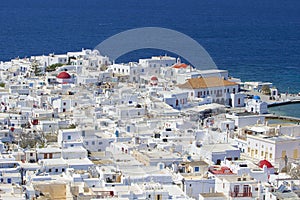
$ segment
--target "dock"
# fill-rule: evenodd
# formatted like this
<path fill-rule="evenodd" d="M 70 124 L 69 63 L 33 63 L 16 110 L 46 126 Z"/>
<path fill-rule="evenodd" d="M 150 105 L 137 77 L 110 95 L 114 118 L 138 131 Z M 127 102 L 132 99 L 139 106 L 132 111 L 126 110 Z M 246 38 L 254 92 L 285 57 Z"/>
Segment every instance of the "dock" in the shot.
<path fill-rule="evenodd" d="M 288 116 L 282 116 L 271 114 L 267 114 L 269 115 L 265 115 L 266 119 L 275 119 L 287 121 L 293 122 L 300 123 L 300 118 Z"/>
<path fill-rule="evenodd" d="M 300 96 L 296 94 L 292 94 L 284 95 L 286 94 L 281 95 L 284 96 L 275 100 L 270 100 L 270 96 L 262 94 L 262 93 L 252 91 L 245 94 L 257 95 L 260 96 L 261 100 L 267 103 L 268 105 L 268 107 L 272 107 L 285 105 L 290 104 L 296 104 L 300 103 Z"/>

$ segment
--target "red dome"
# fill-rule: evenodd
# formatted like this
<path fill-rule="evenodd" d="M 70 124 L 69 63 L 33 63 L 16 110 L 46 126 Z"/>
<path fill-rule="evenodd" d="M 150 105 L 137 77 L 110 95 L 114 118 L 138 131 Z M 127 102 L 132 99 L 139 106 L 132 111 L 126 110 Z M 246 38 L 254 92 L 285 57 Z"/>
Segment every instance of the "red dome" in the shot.
<path fill-rule="evenodd" d="M 68 73 L 64 71 L 60 73 L 57 75 L 57 78 L 62 79 L 70 79 L 71 77 L 69 73 L 68 75 Z"/>
<path fill-rule="evenodd" d="M 158 78 L 154 76 L 150 79 L 153 81 L 158 81 Z"/>
<path fill-rule="evenodd" d="M 259 167 L 262 168 L 263 168 L 264 164 L 265 166 L 266 164 L 267 168 L 273 168 L 273 166 L 269 161 L 265 160 L 261 160 L 259 163 Z"/>

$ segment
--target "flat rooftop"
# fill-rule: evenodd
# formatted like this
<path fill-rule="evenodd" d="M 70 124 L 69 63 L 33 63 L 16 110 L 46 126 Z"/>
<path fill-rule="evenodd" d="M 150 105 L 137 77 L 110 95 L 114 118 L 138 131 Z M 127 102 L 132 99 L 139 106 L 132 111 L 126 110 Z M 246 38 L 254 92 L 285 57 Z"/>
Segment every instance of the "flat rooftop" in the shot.
<path fill-rule="evenodd" d="M 201 148 L 204 150 L 214 152 L 223 152 L 227 150 L 239 150 L 238 148 L 231 146 L 233 145 L 227 144 L 211 144 L 207 145 L 203 145 Z"/>

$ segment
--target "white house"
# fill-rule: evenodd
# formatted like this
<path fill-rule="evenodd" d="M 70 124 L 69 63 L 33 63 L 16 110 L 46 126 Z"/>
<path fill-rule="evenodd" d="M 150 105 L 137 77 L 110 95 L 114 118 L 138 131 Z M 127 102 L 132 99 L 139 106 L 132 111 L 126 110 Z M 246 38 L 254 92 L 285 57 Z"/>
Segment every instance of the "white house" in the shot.
<path fill-rule="evenodd" d="M 87 154 L 87 150 L 84 147 L 80 146 L 75 148 L 76 147 L 65 148 L 61 149 L 62 157 L 63 158 L 67 160 L 70 159 L 82 159 L 87 158 L 88 152 Z"/>
<path fill-rule="evenodd" d="M 287 157 L 289 162 L 295 161 L 295 160 L 299 159 L 299 153 L 300 139 L 298 138 L 282 135 L 271 136 L 260 134 L 255 135 L 247 135 L 247 152 L 246 150 L 247 155 L 253 158 L 258 160 L 262 160 L 266 159 L 270 161 L 273 165 L 277 166 L 281 169 L 285 164 L 285 157 Z"/>
<path fill-rule="evenodd" d="M 57 138 L 58 138 L 58 145 L 64 148 L 73 147 L 79 147 L 83 146 L 83 142 L 82 138 L 81 131 L 77 129 L 65 129 L 63 130 L 59 130 Z"/>
<path fill-rule="evenodd" d="M 36 56 L 30 57 L 34 60 L 38 61 L 42 66 L 47 67 L 47 66 L 59 63 L 63 64 L 67 64 L 68 62 L 68 56 L 66 55 L 55 55 L 54 53 L 52 54 L 47 55 L 49 56 L 42 55 L 44 56 Z"/>
<path fill-rule="evenodd" d="M 222 192 L 226 197 L 226 199 L 248 199 L 246 200 L 255 199 L 259 194 L 260 190 L 261 190 L 257 180 L 249 176 L 229 175 L 219 175 L 221 176 L 216 176 L 216 181 L 215 188 L 216 192 Z"/>
<path fill-rule="evenodd" d="M 12 84 L 10 85 L 9 86 L 9 92 L 10 94 L 14 94 L 15 92 L 15 94 L 24 95 L 28 95 L 30 94 L 30 90 L 28 85 L 26 84 Z"/>
<path fill-rule="evenodd" d="M 182 108 L 188 104 L 188 92 L 184 92 L 176 90 L 173 90 L 169 91 L 159 91 L 158 94 L 160 94 L 162 97 L 164 102 L 171 106 L 172 107 L 178 109 Z"/>
<path fill-rule="evenodd" d="M 214 192 L 215 188 L 215 179 L 208 177 L 208 163 L 207 163 L 203 161 L 190 161 L 186 162 L 180 162 L 178 166 L 175 164 L 172 165 L 173 170 L 177 168 L 178 168 L 178 171 L 182 177 L 180 186 L 185 193 L 190 197 L 196 198 L 197 200 L 200 193 L 210 193 Z"/>
<path fill-rule="evenodd" d="M 231 96 L 231 105 L 233 108 L 240 107 L 244 107 L 245 105 L 245 100 L 244 102 L 245 96 L 245 94 L 239 93 L 235 93 L 237 94 L 233 94 L 229 95 Z"/>
<path fill-rule="evenodd" d="M 128 81 L 133 82 L 137 82 L 139 79 L 139 72 L 138 65 L 135 63 L 132 62 L 128 64 L 113 64 L 109 66 L 108 67 L 108 71 L 109 69 L 112 73 L 113 77 L 116 77 L 120 75 L 125 76 L 127 77 Z"/>
<path fill-rule="evenodd" d="M 53 146 L 47 146 L 49 147 L 41 148 L 36 148 L 36 154 L 37 160 L 46 159 L 56 159 L 61 157 L 61 149 L 57 147 Z M 34 157 L 33 157 L 35 153 L 31 152 L 28 153 L 32 153 L 34 154 L 29 154 L 29 160 L 32 159 L 34 159 Z"/>
<path fill-rule="evenodd" d="M 246 110 L 249 112 L 263 114 L 268 113 L 268 106 L 266 102 L 263 102 L 259 96 L 254 96 L 252 100 L 251 98 L 247 103 L 246 101 Z"/>
<path fill-rule="evenodd" d="M 199 148 L 200 154 L 202 159 L 205 159 L 205 161 L 218 165 L 220 165 L 222 160 L 224 160 L 224 158 L 232 160 L 238 160 L 240 157 L 240 150 L 237 148 L 229 144 L 221 144 L 217 143 L 219 144 L 210 144 L 204 145 Z"/>
<path fill-rule="evenodd" d="M 109 146 L 115 139 L 115 137 L 111 137 L 111 135 L 104 133 L 106 132 L 100 131 L 95 133 L 94 131 L 92 132 L 84 132 L 84 129 L 83 131 L 84 135 L 83 137 L 83 141 L 84 147 L 88 150 L 92 152 L 96 152 L 105 151 L 106 147 L 110 147 Z"/>
<path fill-rule="evenodd" d="M 143 117 L 146 113 L 146 109 L 138 104 L 136 106 L 132 105 L 133 106 L 129 106 L 121 105 L 116 108 L 116 113 L 118 118 L 121 119 L 129 119 L 127 120 L 134 118 L 138 118 Z"/>
<path fill-rule="evenodd" d="M 52 107 L 53 105 L 53 108 L 58 110 L 58 112 L 69 112 L 73 110 L 73 109 L 79 105 L 80 99 L 77 99 L 71 96 L 65 96 L 62 98 L 60 98 L 53 100 Z"/>
<path fill-rule="evenodd" d="M 49 173 L 51 175 L 57 175 L 63 173 L 61 172 L 65 172 L 68 167 L 68 165 L 66 161 L 62 158 L 56 158 L 54 159 L 42 159 L 38 161 L 38 162 L 41 167 L 39 170 L 40 173 L 45 172 L 45 173 Z"/>
<path fill-rule="evenodd" d="M 166 67 L 171 66 L 176 63 L 176 58 L 168 56 L 164 55 L 166 56 L 154 56 L 150 58 L 143 59 L 139 59 L 139 64 L 144 67 L 151 68 L 155 68 Z"/>
<path fill-rule="evenodd" d="M 55 133 L 58 129 L 59 128 L 58 123 L 57 121 L 44 120 L 40 120 L 42 121 L 39 121 L 38 129 L 46 133 Z"/>
<path fill-rule="evenodd" d="M 215 103 L 225 104 L 229 105 L 231 101 L 230 94 L 232 93 L 234 94 L 238 92 L 238 84 L 218 77 L 209 77 L 205 78 L 199 77 L 201 78 L 193 78 L 189 79 L 183 84 L 178 85 L 179 88 L 183 91 L 188 92 L 190 100 L 191 99 L 200 98 L 204 98 L 208 96 L 212 97 L 212 102 Z"/>
<path fill-rule="evenodd" d="M 263 124 L 265 123 L 265 116 L 261 115 L 251 115 L 248 113 L 234 113 L 232 114 L 226 114 L 226 118 L 229 119 L 233 120 L 235 122 L 235 126 L 240 127 L 238 128 L 243 128 L 243 127 L 257 124 L 259 122 Z"/>

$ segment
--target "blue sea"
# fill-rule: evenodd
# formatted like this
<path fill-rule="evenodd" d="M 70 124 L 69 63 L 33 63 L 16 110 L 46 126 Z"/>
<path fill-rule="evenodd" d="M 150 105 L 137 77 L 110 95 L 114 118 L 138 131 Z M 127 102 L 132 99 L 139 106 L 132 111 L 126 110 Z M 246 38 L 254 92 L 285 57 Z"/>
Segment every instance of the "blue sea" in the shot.
<path fill-rule="evenodd" d="M 219 69 L 227 69 L 233 77 L 239 77 L 244 81 L 269 81 L 274 83 L 281 92 L 300 93 L 300 0 L 294 0 L 184 0 L 130 0 L 124 1 L 114 0 L 10 0 L 0 2 L 0 60 L 8 60 L 12 58 L 53 53 L 57 54 L 69 51 L 77 51 L 83 48 L 93 48 L 108 37 L 129 29 L 144 27 L 162 27 L 172 29 L 186 34 L 201 44 L 211 56 Z M 129 53 L 119 58 L 117 62 L 137 61 L 138 58 L 167 53 L 172 56 L 172 52 L 166 52 L 162 50 L 144 49 Z M 300 109 L 298 104 L 296 116 L 300 117 Z"/>

